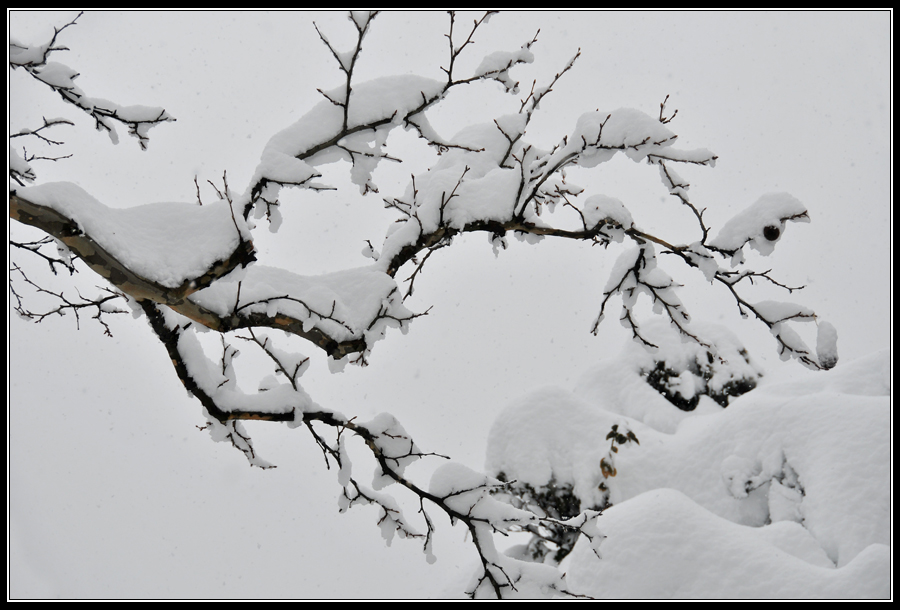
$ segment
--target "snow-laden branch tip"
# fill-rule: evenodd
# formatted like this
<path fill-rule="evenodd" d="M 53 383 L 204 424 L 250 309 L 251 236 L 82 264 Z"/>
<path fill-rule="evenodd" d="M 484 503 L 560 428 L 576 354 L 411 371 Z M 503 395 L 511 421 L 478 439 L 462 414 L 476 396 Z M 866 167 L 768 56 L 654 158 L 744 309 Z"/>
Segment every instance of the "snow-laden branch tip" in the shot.
<path fill-rule="evenodd" d="M 75 82 L 80 73 L 66 65 L 48 60 L 54 52 L 69 50 L 65 47 L 55 45 L 60 32 L 74 25 L 83 12 L 60 28 L 54 28 L 53 38 L 46 43 L 38 45 L 30 45 L 11 39 L 9 45 L 9 64 L 13 70 L 22 69 L 37 81 L 45 85 L 60 96 L 63 101 L 80 109 L 91 117 L 98 131 L 106 131 L 114 144 L 118 143 L 117 123 L 127 128 L 129 134 L 137 139 L 142 150 L 146 150 L 149 144 L 149 130 L 158 124 L 176 121 L 164 108 L 139 105 L 125 106 L 105 99 L 88 96 Z"/>

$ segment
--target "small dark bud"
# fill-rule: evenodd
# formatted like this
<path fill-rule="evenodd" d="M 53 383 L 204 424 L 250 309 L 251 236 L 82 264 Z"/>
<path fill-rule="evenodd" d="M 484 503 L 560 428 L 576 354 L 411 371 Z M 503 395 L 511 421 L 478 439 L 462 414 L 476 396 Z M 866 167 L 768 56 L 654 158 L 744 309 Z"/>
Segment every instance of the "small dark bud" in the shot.
<path fill-rule="evenodd" d="M 763 234 L 766 239 L 770 241 L 774 241 L 778 239 L 780 235 L 780 229 L 776 226 L 771 225 L 764 227 Z"/>

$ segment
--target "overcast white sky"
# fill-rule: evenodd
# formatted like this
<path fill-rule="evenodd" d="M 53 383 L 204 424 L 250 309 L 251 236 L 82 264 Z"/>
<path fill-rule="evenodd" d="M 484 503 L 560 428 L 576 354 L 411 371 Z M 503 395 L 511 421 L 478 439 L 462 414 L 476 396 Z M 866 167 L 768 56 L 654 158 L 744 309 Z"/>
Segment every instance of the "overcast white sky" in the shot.
<path fill-rule="evenodd" d="M 197 402 L 187 399 L 162 349 L 141 321 L 119 320 L 108 340 L 89 322 L 78 332 L 71 317 L 32 325 L 10 318 L 10 483 L 11 593 L 72 596 L 392 596 L 433 594 L 471 552 L 441 519 L 437 565 L 428 567 L 415 542 L 398 541 L 385 551 L 371 509 L 336 515 L 337 482 L 307 435 L 270 425 L 250 428 L 264 457 L 280 466 L 274 471 L 250 470 L 239 452 L 212 442 L 194 427 L 202 423 Z M 813 223 L 790 226 L 771 259 L 758 263 L 789 284 L 807 284 L 807 290 L 784 297 L 810 306 L 838 328 L 841 357 L 849 360 L 889 346 L 891 282 L 891 57 L 889 12 L 539 12 L 499 14 L 478 34 L 466 64 L 471 70 L 488 51 L 517 48 L 540 28 L 534 64 L 514 74 L 524 85 L 546 83 L 580 47 L 582 56 L 543 104 L 526 139 L 549 148 L 588 110 L 634 107 L 654 116 L 667 94 L 682 148 L 708 147 L 720 156 L 716 168 L 680 169 L 713 230 L 766 191 L 789 191 L 808 206 Z M 80 115 L 16 73 L 11 75 L 11 127 L 36 126 L 41 117 L 67 116 L 77 124 L 62 134 L 74 159 L 36 167 L 41 182 L 69 179 L 111 207 L 195 199 L 194 176 L 216 182 L 226 169 L 232 189 L 243 190 L 270 135 L 297 119 L 340 80 L 333 59 L 318 39 L 311 21 L 340 46 L 354 31 L 341 13 L 88 12 L 60 38 L 72 50 L 54 58 L 80 71 L 79 85 L 90 94 L 126 104 L 162 105 L 179 121 L 152 129 L 148 153 L 126 136 L 114 147 Z M 382 411 L 393 412 L 422 447 L 481 468 L 489 425 L 507 400 L 549 383 L 569 387 L 588 366 L 618 351 L 627 334 L 610 315 L 597 338 L 588 333 L 616 252 L 567 243 L 519 244 L 495 258 L 480 234 L 433 255 L 406 305 L 433 313 L 376 345 L 370 368 L 329 375 L 320 354 L 301 346 L 316 361 L 304 380 L 315 401 L 365 420 Z M 312 274 L 366 264 L 359 252 L 365 238 L 378 246 L 391 220 L 377 195 L 362 199 L 346 179 L 346 166 L 330 166 L 337 193 L 285 195 L 284 228 L 273 240 L 262 226 L 256 242 L 262 254 L 300 273 Z M 439 79 L 447 51 L 445 13 L 384 13 L 374 21 L 358 70 L 360 79 L 411 72 Z M 620 158 L 588 174 L 570 173 L 572 182 L 625 201 L 640 227 L 684 243 L 697 237 L 673 198 L 667 197 L 655 169 Z M 681 296 L 695 318 L 728 324 L 774 377 L 801 373 L 799 364 L 779 362 L 772 337 L 761 324 L 740 320 L 734 303 L 702 288 L 686 288 Z M 444 134 L 518 110 L 518 102 L 489 83 L 450 95 L 432 118 Z M 375 175 L 384 197 L 401 192 L 411 171 L 423 171 L 430 159 L 412 138 L 400 135 L 388 151 L 414 163 Z M 24 42 L 42 42 L 76 13 L 10 12 L 10 34 Z"/>

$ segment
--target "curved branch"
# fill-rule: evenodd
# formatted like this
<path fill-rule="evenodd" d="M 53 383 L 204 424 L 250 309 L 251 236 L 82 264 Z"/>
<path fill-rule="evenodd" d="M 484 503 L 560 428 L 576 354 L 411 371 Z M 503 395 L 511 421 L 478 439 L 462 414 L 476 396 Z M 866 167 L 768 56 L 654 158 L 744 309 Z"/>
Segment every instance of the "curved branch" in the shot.
<path fill-rule="evenodd" d="M 345 508 L 359 502 L 379 504 L 384 512 L 379 524 L 394 525 L 395 530 L 408 537 L 425 538 L 425 550 L 429 554 L 433 525 L 424 508 L 424 501 L 428 501 L 445 513 L 452 522 L 461 521 L 472 535 L 472 540 L 481 561 L 483 573 L 478 584 L 469 594 L 474 597 L 484 582 L 489 583 L 490 590 L 499 599 L 507 589 L 516 590 L 516 580 L 511 579 L 489 537 L 496 532 L 504 533 L 511 528 L 523 528 L 531 524 L 552 524 L 592 537 L 585 529 L 598 512 L 588 511 L 565 522 L 510 507 L 506 515 L 496 516 L 494 510 L 483 513 L 476 508 L 484 502 L 498 502 L 491 498 L 491 491 L 505 487 L 505 483 L 480 475 L 477 482 L 449 489 L 438 493 L 424 489 L 403 474 L 405 463 L 427 456 L 449 457 L 420 451 L 395 421 L 385 427 L 383 421 L 366 425 L 331 411 L 313 408 L 299 412 L 293 404 L 276 411 L 233 410 L 220 406 L 215 395 L 204 389 L 202 382 L 195 379 L 180 342 L 190 325 L 174 325 L 157 305 L 143 300 L 140 304 L 158 338 L 163 342 L 179 378 L 187 390 L 200 401 L 211 421 L 204 427 L 221 426 L 220 439 L 229 441 L 243 452 L 253 466 L 272 467 L 257 456 L 251 440 L 238 425 L 239 420 L 286 422 L 307 427 L 328 459 L 333 458 L 346 477 L 344 485 Z M 349 431 L 362 440 L 379 466 L 382 475 L 405 488 L 418 498 L 427 528 L 427 534 L 417 534 L 406 522 L 390 497 L 365 490 L 349 474 L 350 463 L 344 463 L 343 431 Z M 337 447 L 332 447 L 311 427 L 314 422 L 336 429 Z M 561 587 L 554 587 L 562 593 L 573 595 Z M 263 344 L 262 348 L 270 354 L 268 346 Z"/>

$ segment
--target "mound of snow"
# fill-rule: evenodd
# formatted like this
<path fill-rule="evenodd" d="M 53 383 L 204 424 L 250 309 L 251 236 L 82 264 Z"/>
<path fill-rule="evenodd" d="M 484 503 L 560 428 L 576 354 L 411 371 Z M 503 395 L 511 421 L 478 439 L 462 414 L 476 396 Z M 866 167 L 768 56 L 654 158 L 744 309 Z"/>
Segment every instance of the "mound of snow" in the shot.
<path fill-rule="evenodd" d="M 730 599 L 770 598 L 887 598 L 890 594 L 890 548 L 884 544 L 871 544 L 840 570 L 822 565 L 821 553 L 799 525 L 784 527 L 779 523 L 759 529 L 738 525 L 710 513 L 679 492 L 669 489 L 657 489 L 640 495 L 626 503 L 608 509 L 600 519 L 600 526 L 606 537 L 600 548 L 600 558 L 581 544 L 573 551 L 567 573 L 569 585 L 573 591 L 599 598 L 707 598 Z"/>

